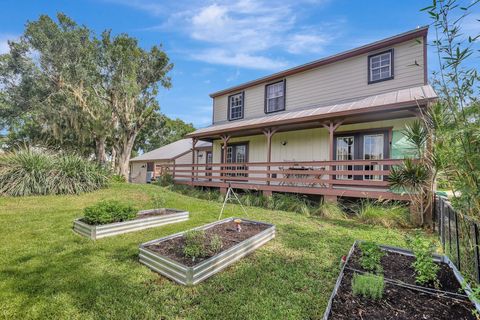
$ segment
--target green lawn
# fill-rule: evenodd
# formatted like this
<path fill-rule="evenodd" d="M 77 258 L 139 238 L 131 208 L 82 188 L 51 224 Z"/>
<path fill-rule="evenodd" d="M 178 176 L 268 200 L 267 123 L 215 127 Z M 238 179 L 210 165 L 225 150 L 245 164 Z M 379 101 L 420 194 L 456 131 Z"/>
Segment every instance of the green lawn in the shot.
<path fill-rule="evenodd" d="M 183 196 L 156 186 L 119 184 L 104 190 L 79 196 L 55 196 L 12 198 L 0 198 L 0 318 L 13 319 L 49 318 L 54 319 L 271 319 L 318 319 L 322 316 L 338 274 L 340 257 L 346 253 L 355 239 L 373 240 L 383 244 L 404 245 L 403 232 L 341 220 L 335 221 L 303 216 L 299 214 L 248 207 L 248 218 L 274 223 L 277 227 L 277 237 L 251 255 L 197 286 L 189 288 L 178 285 L 151 271 L 137 262 L 138 244 L 217 220 L 221 204 Z M 190 210 L 190 221 L 93 241 L 83 238 L 72 232 L 72 220 L 82 215 L 82 208 L 102 199 L 117 199 L 134 203 L 141 209 L 149 208 L 149 202 L 156 193 L 164 198 L 168 207 Z M 224 216 L 241 215 L 239 208 L 231 206 Z"/>

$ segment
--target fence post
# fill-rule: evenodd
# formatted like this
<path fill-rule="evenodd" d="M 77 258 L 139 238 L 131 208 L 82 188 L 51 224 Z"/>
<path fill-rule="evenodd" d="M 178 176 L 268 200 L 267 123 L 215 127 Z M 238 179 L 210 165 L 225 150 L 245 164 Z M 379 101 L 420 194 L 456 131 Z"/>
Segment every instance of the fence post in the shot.
<path fill-rule="evenodd" d="M 449 253 L 450 255 L 452 251 L 451 240 L 451 211 L 449 206 L 447 204 L 446 208 L 448 213 L 448 235 L 449 249 Z"/>
<path fill-rule="evenodd" d="M 432 224 L 433 232 L 435 232 L 435 226 L 436 226 L 435 222 L 437 218 L 438 214 L 437 213 L 437 205 L 438 201 L 437 200 L 437 196 L 435 195 L 433 195 L 433 199 L 432 210 L 433 208 L 432 217 Z"/>
<path fill-rule="evenodd" d="M 455 228 L 456 236 L 456 242 L 457 260 L 457 267 L 460 272 L 461 270 L 460 254 L 459 235 L 458 220 L 458 216 L 456 212 L 452 210 L 454 215 Z"/>
<path fill-rule="evenodd" d="M 476 276 L 477 283 L 480 283 L 480 258 L 479 249 L 478 244 L 479 246 L 478 239 L 478 228 L 477 223 L 473 221 L 473 223 L 472 221 L 474 236 L 473 234 L 474 244 L 475 266 Z"/>
<path fill-rule="evenodd" d="M 444 202 L 442 198 L 439 198 L 439 208 L 441 220 L 440 230 L 440 234 L 443 252 L 445 252 L 445 221 L 444 206 Z"/>

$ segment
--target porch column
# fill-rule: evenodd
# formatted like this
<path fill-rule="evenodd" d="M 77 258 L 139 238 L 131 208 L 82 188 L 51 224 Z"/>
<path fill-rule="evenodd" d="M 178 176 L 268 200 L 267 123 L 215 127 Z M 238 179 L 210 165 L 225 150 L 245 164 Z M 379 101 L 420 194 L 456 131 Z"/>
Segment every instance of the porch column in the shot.
<path fill-rule="evenodd" d="M 271 144 L 272 136 L 276 133 L 277 129 L 275 128 L 270 128 L 263 130 L 263 132 L 266 137 L 267 141 L 267 163 L 270 163 L 271 161 Z M 267 174 L 267 178 L 270 179 L 271 175 L 269 172 Z M 271 168 L 270 164 L 269 166 L 268 164 L 267 169 L 269 171 Z M 270 185 L 270 180 L 268 180 L 266 185 Z"/>
<path fill-rule="evenodd" d="M 322 123 L 322 126 L 328 130 L 329 132 L 329 161 L 334 161 L 334 133 L 337 128 L 343 123 L 343 121 L 333 122 L 334 121 L 330 121 L 327 123 Z M 337 197 L 335 196 L 324 196 L 324 200 L 330 202 L 335 202 L 337 201 Z M 329 180 L 333 181 L 334 174 L 329 174 Z M 333 172 L 334 165 L 329 165 L 329 170 Z M 329 184 L 329 188 L 333 190 L 333 183 L 331 182 Z"/>
<path fill-rule="evenodd" d="M 221 162 L 222 163 L 226 163 L 227 153 L 227 149 L 228 141 L 230 140 L 230 136 L 226 135 L 222 135 L 221 138 L 223 145 L 223 151 L 222 149 L 223 158 Z M 219 169 L 223 170 L 225 167 L 223 166 Z M 222 172 L 220 175 L 224 175 Z M 225 179 L 222 180 L 225 182 Z"/>
<path fill-rule="evenodd" d="M 192 165 L 196 164 L 195 163 L 195 147 L 198 141 L 198 138 L 192 138 Z M 191 180 L 193 183 L 194 179 L 195 173 L 194 174 L 195 166 L 192 166 L 192 173 Z"/>

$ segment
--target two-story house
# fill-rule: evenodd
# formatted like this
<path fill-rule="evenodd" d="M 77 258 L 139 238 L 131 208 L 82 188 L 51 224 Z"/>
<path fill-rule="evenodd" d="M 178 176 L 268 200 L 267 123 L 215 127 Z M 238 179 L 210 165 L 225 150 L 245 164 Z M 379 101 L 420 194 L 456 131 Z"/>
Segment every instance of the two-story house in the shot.
<path fill-rule="evenodd" d="M 213 142 L 212 162 L 207 165 L 194 164 L 174 167 L 175 182 L 200 186 L 219 187 L 223 192 L 229 185 L 235 188 L 261 190 L 268 195 L 274 192 L 288 192 L 323 195 L 327 200 L 336 200 L 338 196 L 392 199 L 407 199 L 405 195 L 393 192 L 389 188 L 387 179 L 389 166 L 399 163 L 410 151 L 402 132 L 437 95 L 428 83 L 426 42 L 428 27 L 422 27 L 401 34 L 213 93 L 213 122 L 211 126 L 196 131 L 188 135 L 195 142 L 201 140 Z"/>

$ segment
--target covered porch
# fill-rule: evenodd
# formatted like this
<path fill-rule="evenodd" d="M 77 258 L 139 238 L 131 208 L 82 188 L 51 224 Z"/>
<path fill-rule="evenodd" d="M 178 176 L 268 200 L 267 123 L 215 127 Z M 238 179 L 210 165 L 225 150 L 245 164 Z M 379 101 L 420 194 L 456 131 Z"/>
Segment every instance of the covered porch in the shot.
<path fill-rule="evenodd" d="M 189 136 L 193 139 L 193 149 L 199 140 L 212 141 L 214 145 L 211 160 L 206 164 L 178 165 L 170 167 L 175 183 L 197 186 L 217 187 L 224 191 L 228 187 L 263 191 L 267 196 L 274 192 L 285 192 L 322 195 L 326 200 L 334 200 L 338 197 L 376 198 L 402 200 L 409 200 L 407 195 L 392 192 L 387 181 L 391 166 L 400 164 L 406 154 L 392 147 L 392 141 L 405 127 L 408 122 L 414 120 L 436 95 L 429 85 L 384 94 L 344 103 L 291 112 L 284 112 L 277 115 L 225 123 L 198 130 Z"/>

